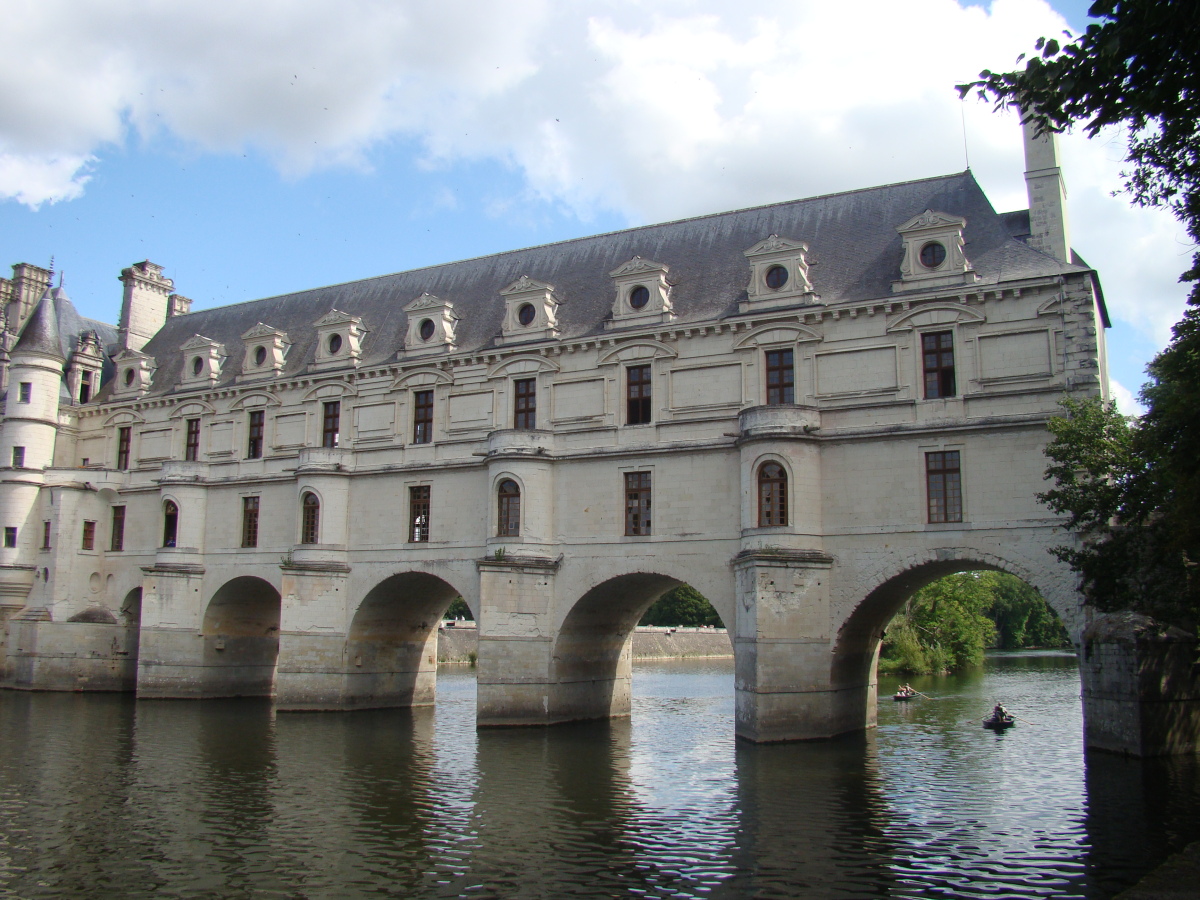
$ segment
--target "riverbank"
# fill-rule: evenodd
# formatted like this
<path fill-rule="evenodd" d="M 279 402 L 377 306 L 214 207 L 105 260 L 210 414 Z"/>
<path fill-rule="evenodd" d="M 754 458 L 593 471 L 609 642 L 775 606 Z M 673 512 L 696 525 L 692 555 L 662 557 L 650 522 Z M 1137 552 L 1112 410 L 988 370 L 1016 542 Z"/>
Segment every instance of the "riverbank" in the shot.
<path fill-rule="evenodd" d="M 702 628 L 638 626 L 634 632 L 633 659 L 675 659 L 728 658 L 733 657 L 732 644 L 725 628 Z M 438 663 L 471 664 L 475 660 L 478 650 L 478 631 L 474 622 L 458 620 L 454 622 L 444 622 L 439 626 Z"/>
<path fill-rule="evenodd" d="M 1156 869 L 1148 874 L 1133 887 L 1115 896 L 1114 900 L 1195 900 L 1200 897 L 1200 840 L 1189 845 L 1182 851 L 1174 855 Z"/>

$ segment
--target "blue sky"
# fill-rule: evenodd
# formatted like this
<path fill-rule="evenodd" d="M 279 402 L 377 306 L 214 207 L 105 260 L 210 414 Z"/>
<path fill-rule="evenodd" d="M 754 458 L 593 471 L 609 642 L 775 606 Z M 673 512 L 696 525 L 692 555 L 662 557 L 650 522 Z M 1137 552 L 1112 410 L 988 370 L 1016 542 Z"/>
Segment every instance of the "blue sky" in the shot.
<path fill-rule="evenodd" d="M 0 62 L 0 264 L 56 262 L 72 299 L 86 315 L 112 322 L 120 309 L 120 269 L 144 258 L 162 264 L 178 290 L 202 308 L 646 223 L 962 170 L 966 158 L 999 210 L 1025 206 L 1019 129 L 1014 118 L 956 98 L 953 83 L 1010 63 L 1040 35 L 1087 24 L 1085 1 L 1005 0 L 965 7 L 952 0 L 858 0 L 836 5 L 798 0 L 763 0 L 749 18 L 737 5 L 706 0 L 598 0 L 587 5 L 520 0 L 501 5 L 468 0 L 378 0 L 169 3 L 164 0 L 4 0 L 8 45 L 25 48 Z M 1185 292 L 1175 281 L 1190 252 L 1176 223 L 1160 212 L 1132 210 L 1117 191 L 1124 141 L 1114 133 L 1092 143 L 1073 135 L 1062 140 L 1075 247 L 1101 271 L 1115 326 L 1109 333 L 1112 375 L 1125 402 L 1182 308 Z"/>

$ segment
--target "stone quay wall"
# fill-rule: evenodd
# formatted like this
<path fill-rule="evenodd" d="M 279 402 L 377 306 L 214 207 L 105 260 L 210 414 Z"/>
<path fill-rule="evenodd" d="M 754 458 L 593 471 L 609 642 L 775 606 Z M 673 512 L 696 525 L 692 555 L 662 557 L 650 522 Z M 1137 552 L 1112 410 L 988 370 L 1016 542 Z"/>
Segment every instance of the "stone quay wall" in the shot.
<path fill-rule="evenodd" d="M 635 629 L 633 641 L 633 659 L 733 658 L 732 642 L 725 628 L 701 628 L 640 626 Z M 453 624 L 443 623 L 438 629 L 438 662 L 469 664 L 478 647 L 478 630 L 475 623 L 460 620 Z"/>

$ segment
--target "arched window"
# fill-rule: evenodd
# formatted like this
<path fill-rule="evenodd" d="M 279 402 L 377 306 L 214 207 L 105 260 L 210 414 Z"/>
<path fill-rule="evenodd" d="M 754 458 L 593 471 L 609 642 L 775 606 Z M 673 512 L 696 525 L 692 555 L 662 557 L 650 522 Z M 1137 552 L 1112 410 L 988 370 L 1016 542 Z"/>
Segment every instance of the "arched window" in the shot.
<path fill-rule="evenodd" d="M 302 498 L 302 517 L 301 544 L 318 544 L 319 528 L 319 518 L 320 506 L 319 501 L 315 494 L 307 491 Z"/>
<path fill-rule="evenodd" d="M 520 488 L 512 479 L 505 479 L 500 484 L 498 490 L 498 520 L 497 535 L 502 536 L 518 536 L 520 532 Z"/>
<path fill-rule="evenodd" d="M 783 467 L 776 463 L 768 462 L 760 466 L 758 473 L 758 486 L 759 506 L 758 523 L 760 527 L 783 526 L 788 524 L 787 497 L 787 477 Z"/>
<path fill-rule="evenodd" d="M 179 514 L 178 507 L 173 501 L 167 500 L 164 505 L 164 526 L 163 547 L 175 547 L 177 544 L 178 522 Z"/>

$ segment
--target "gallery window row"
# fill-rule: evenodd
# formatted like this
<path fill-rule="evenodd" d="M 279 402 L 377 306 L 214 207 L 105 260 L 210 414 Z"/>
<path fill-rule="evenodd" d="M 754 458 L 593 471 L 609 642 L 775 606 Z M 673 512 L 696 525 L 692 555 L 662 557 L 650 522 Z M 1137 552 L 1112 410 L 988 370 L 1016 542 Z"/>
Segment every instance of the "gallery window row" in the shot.
<path fill-rule="evenodd" d="M 922 369 L 925 399 L 955 397 L 957 392 L 952 331 L 922 334 Z M 640 425 L 653 423 L 653 366 L 640 363 L 625 367 L 624 396 L 626 425 Z M 765 400 L 767 405 L 789 405 L 795 403 L 795 358 L 793 349 L 772 349 L 764 351 Z M 538 385 L 536 377 L 513 380 L 512 426 L 517 430 L 535 430 L 538 426 Z M 412 392 L 411 444 L 427 444 L 433 441 L 434 419 L 434 390 L 424 389 Z M 321 447 L 337 448 L 341 441 L 341 400 L 321 402 Z M 258 409 L 247 412 L 245 459 L 263 458 L 265 446 L 265 410 Z M 200 458 L 201 418 L 185 419 L 184 460 L 193 462 Z M 129 469 L 132 427 L 118 427 L 117 469 Z M 24 465 L 23 449 L 19 461 L 14 447 L 13 467 Z"/>

